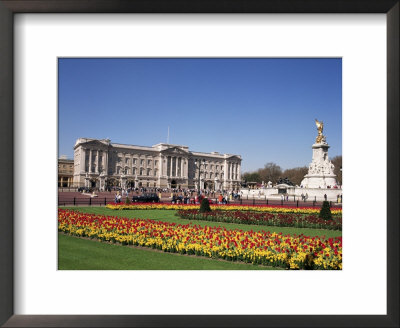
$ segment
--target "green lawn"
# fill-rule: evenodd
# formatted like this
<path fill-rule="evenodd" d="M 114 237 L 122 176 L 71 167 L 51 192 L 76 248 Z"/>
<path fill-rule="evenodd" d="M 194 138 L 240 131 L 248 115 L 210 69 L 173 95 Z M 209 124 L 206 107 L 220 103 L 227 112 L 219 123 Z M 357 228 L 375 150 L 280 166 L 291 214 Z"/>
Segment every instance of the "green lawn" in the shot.
<path fill-rule="evenodd" d="M 164 270 L 272 270 L 276 270 L 280 268 L 269 267 L 233 262 L 167 253 L 153 250 L 123 246 L 78 238 L 59 233 L 58 266 L 58 270 Z"/>
<path fill-rule="evenodd" d="M 342 231 L 304 228 L 281 227 L 238 224 L 218 222 L 208 222 L 202 221 L 181 219 L 175 215 L 176 211 L 174 210 L 113 210 L 102 207 L 61 207 L 88 213 L 92 213 L 111 216 L 117 216 L 129 218 L 137 218 L 158 220 L 166 222 L 174 222 L 180 224 L 186 224 L 190 223 L 202 226 L 218 226 L 225 227 L 228 229 L 240 229 L 246 231 L 250 230 L 257 231 L 261 230 L 286 234 L 301 234 L 309 236 L 317 236 L 334 237 L 342 235 Z"/>

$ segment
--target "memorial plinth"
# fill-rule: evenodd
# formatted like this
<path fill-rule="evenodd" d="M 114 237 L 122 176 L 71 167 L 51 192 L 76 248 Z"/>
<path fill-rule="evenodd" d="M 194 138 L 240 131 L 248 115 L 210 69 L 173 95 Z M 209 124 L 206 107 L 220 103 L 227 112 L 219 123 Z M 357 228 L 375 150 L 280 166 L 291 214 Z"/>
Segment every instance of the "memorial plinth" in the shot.
<path fill-rule="evenodd" d="M 336 176 L 334 173 L 334 166 L 329 159 L 328 152 L 329 146 L 324 139 L 320 142 L 312 145 L 313 152 L 312 161 L 309 166 L 308 172 L 305 176 L 301 183 L 301 187 L 306 188 L 332 188 L 337 186 Z"/>

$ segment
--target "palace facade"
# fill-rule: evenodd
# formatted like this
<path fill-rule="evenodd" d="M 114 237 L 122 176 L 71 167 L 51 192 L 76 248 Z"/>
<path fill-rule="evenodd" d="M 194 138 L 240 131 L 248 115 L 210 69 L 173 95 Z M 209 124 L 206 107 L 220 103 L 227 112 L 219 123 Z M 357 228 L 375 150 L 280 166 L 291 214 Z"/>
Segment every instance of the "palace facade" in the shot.
<path fill-rule="evenodd" d="M 160 143 L 150 147 L 113 143 L 108 139 L 99 139 L 79 138 L 76 142 L 74 148 L 74 186 L 94 187 L 103 190 L 108 187 L 135 188 L 146 187 L 155 188 L 181 188 L 198 189 L 199 183 L 201 189 L 218 190 L 240 189 L 241 176 L 241 155 L 223 154 L 217 152 L 207 153 L 190 151 L 187 146 Z"/>
<path fill-rule="evenodd" d="M 74 167 L 74 160 L 68 159 L 65 157 L 60 157 L 58 160 L 58 187 L 70 187 L 73 185 Z"/>

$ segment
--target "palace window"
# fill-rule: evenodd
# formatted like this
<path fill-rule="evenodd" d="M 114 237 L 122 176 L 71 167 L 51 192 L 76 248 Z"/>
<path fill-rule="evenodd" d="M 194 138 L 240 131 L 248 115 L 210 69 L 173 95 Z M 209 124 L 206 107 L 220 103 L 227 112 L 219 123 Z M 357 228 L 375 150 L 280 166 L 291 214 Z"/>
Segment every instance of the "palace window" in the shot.
<path fill-rule="evenodd" d="M 157 166 L 158 164 L 158 160 L 155 160 L 154 165 Z"/>
<path fill-rule="evenodd" d="M 140 175 L 144 175 L 143 174 L 144 169 L 142 167 L 140 170 Z"/>
<path fill-rule="evenodd" d="M 147 170 L 147 175 L 150 176 L 151 174 L 151 170 L 149 167 Z"/>
<path fill-rule="evenodd" d="M 135 157 L 133 160 L 133 164 L 136 165 L 137 163 L 137 159 Z"/>
<path fill-rule="evenodd" d="M 141 159 L 140 161 L 140 165 L 143 166 L 144 164 L 144 159 Z"/>
<path fill-rule="evenodd" d="M 147 166 L 150 166 L 152 161 L 150 160 L 147 161 Z"/>

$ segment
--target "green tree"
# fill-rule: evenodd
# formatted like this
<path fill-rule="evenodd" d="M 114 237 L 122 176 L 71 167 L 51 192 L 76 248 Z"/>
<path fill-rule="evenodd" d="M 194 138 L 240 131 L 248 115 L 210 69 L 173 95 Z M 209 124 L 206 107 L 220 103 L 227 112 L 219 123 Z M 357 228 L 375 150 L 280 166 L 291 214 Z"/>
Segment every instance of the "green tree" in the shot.
<path fill-rule="evenodd" d="M 280 166 L 272 162 L 268 162 L 270 163 L 265 164 L 264 168 L 258 170 L 261 180 L 262 181 L 266 184 L 270 181 L 275 184 L 279 178 L 280 177 L 282 177 L 282 170 Z"/>
<path fill-rule="evenodd" d="M 342 155 L 340 155 L 332 158 L 331 161 L 334 166 L 334 173 L 337 177 L 338 184 L 341 185 L 342 185 Z"/>
<path fill-rule="evenodd" d="M 297 167 L 295 168 L 283 170 L 282 177 L 286 177 L 295 185 L 296 185 L 300 186 L 301 182 L 306 174 L 308 173 L 308 168 L 306 167 Z"/>
<path fill-rule="evenodd" d="M 261 183 L 261 179 L 259 173 L 257 172 L 247 172 L 243 174 L 242 177 L 247 182 L 254 182 Z"/>
<path fill-rule="evenodd" d="M 211 209 L 209 203 L 209 199 L 207 198 L 203 198 L 201 202 L 199 213 L 200 211 L 200 213 L 211 212 Z"/>
<path fill-rule="evenodd" d="M 330 206 L 328 201 L 324 201 L 321 208 L 319 215 L 319 218 L 326 220 L 332 220 L 332 215 L 330 210 Z"/>

